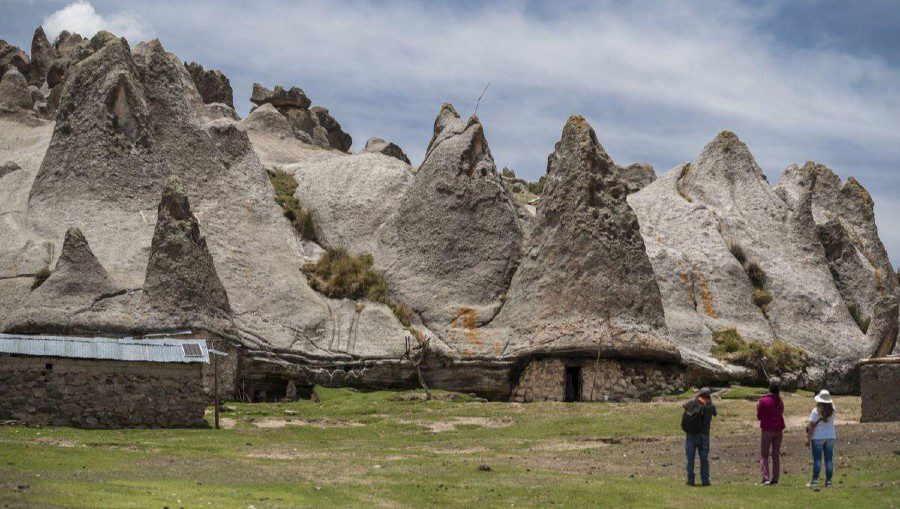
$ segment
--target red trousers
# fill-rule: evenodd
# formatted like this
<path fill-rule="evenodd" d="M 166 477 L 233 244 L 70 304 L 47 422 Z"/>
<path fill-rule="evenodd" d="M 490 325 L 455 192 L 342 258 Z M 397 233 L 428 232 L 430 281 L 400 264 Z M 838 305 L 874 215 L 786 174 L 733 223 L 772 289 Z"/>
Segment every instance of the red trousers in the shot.
<path fill-rule="evenodd" d="M 776 432 L 763 430 L 761 432 L 760 464 L 761 466 L 762 479 L 775 483 L 779 481 L 780 467 L 780 451 L 783 435 L 781 431 Z M 772 459 L 772 467 L 771 476 L 768 466 L 770 454 Z"/>

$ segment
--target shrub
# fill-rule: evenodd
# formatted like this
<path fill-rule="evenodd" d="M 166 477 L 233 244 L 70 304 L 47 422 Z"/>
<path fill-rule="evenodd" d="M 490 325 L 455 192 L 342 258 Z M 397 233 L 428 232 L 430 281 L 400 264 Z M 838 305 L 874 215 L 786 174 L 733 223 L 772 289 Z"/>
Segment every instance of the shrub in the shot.
<path fill-rule="evenodd" d="M 524 190 L 521 184 L 517 183 L 515 183 L 512 187 L 512 191 L 515 193 L 520 193 Z"/>
<path fill-rule="evenodd" d="M 527 186 L 529 191 L 533 194 L 538 195 L 542 194 L 545 186 L 546 180 L 546 176 L 541 176 L 537 182 L 529 182 Z"/>
<path fill-rule="evenodd" d="M 713 340 L 715 344 L 711 350 L 712 355 L 717 358 L 753 369 L 758 369 L 762 363 L 770 374 L 778 374 L 801 371 L 808 365 L 808 356 L 804 350 L 777 339 L 769 347 L 759 342 L 745 340 L 734 328 L 730 328 L 713 332 Z"/>
<path fill-rule="evenodd" d="M 863 317 L 861 311 L 859 307 L 856 303 L 851 303 L 848 307 L 851 316 L 858 326 L 863 333 L 866 333 L 870 323 L 871 319 L 870 317 Z"/>
<path fill-rule="evenodd" d="M 44 267 L 37 272 L 34 276 L 34 280 L 31 287 L 31 290 L 37 289 L 39 287 L 48 279 L 51 274 L 50 268 Z"/>
<path fill-rule="evenodd" d="M 514 171 L 506 167 L 505 166 L 502 170 L 502 176 L 505 177 L 512 178 L 516 178 L 516 175 Z"/>
<path fill-rule="evenodd" d="M 298 183 L 292 174 L 280 169 L 269 169 L 267 172 L 275 190 L 275 201 L 282 207 L 284 216 L 291 222 L 295 229 L 304 239 L 311 240 L 316 240 L 316 235 L 314 222 L 312 216 L 301 207 L 299 200 L 294 196 Z"/>
<path fill-rule="evenodd" d="M 747 274 L 754 288 L 764 289 L 768 277 L 757 262 L 750 262 L 746 267 Z"/>
<path fill-rule="evenodd" d="M 406 327 L 410 326 L 413 313 L 409 307 L 389 298 L 387 285 L 383 276 L 373 268 L 374 260 L 372 254 L 366 253 L 354 256 L 343 247 L 327 248 L 326 253 L 316 262 L 306 264 L 301 269 L 307 277 L 312 288 L 331 298 L 344 298 L 356 300 L 365 300 L 387 304 L 399 321 Z M 357 306 L 358 312 L 362 310 Z"/>
<path fill-rule="evenodd" d="M 746 264 L 747 260 L 746 255 L 741 245 L 734 243 L 729 243 L 729 249 L 731 253 L 738 262 L 743 266 Z"/>
<path fill-rule="evenodd" d="M 753 288 L 753 302 L 760 308 L 764 310 L 768 304 L 772 302 L 772 295 L 770 291 L 764 290 L 760 288 Z"/>

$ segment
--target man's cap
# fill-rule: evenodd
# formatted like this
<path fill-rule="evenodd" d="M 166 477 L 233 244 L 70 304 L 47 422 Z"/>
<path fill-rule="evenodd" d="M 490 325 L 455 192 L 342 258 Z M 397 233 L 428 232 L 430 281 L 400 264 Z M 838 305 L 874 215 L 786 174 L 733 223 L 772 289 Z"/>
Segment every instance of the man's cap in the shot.
<path fill-rule="evenodd" d="M 708 387 L 702 387 L 699 392 L 699 396 L 703 396 L 710 397 L 711 395 L 711 389 Z"/>

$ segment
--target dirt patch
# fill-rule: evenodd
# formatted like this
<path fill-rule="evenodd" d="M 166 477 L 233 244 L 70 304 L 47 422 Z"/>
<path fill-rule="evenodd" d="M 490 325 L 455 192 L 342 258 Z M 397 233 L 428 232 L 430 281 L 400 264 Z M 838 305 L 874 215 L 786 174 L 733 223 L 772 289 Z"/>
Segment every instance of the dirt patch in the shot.
<path fill-rule="evenodd" d="M 403 420 L 396 421 L 401 424 L 412 424 L 423 427 L 428 428 L 429 432 L 434 433 L 453 431 L 457 430 L 457 426 L 478 426 L 488 428 L 499 428 L 509 426 L 514 422 L 510 420 L 504 420 L 482 417 L 463 417 L 448 421 L 434 421 L 430 422 Z"/>
<path fill-rule="evenodd" d="M 462 448 L 458 449 L 442 448 L 426 448 L 427 451 L 432 452 L 437 454 L 452 455 L 464 455 L 477 454 L 482 453 L 487 451 L 487 449 L 483 447 L 474 447 L 472 448 Z"/>
<path fill-rule="evenodd" d="M 309 452 L 263 451 L 253 451 L 245 455 L 246 457 L 285 460 L 321 459 L 327 457 L 329 453 L 319 452 Z"/>
<path fill-rule="evenodd" d="M 454 393 L 438 393 L 430 395 L 432 400 L 449 401 L 469 401 L 473 397 L 458 393 Z M 389 399 L 392 401 L 424 401 L 426 397 L 425 393 L 420 393 L 408 393 L 400 394 Z M 480 400 L 478 397 L 476 400 Z"/>
<path fill-rule="evenodd" d="M 351 427 L 364 426 L 363 423 L 352 421 L 321 419 L 285 419 L 268 418 L 264 419 L 249 421 L 257 427 L 262 428 L 282 428 L 288 426 L 311 426 L 319 428 L 346 427 Z"/>
<path fill-rule="evenodd" d="M 39 438 L 34 441 L 42 445 L 48 445 L 58 447 L 70 448 L 79 447 L 84 447 L 84 445 L 76 443 L 70 440 L 59 439 L 43 438 Z"/>
<path fill-rule="evenodd" d="M 225 429 L 233 429 L 237 422 L 235 419 L 224 417 L 220 417 L 219 421 L 220 423 L 220 428 Z"/>

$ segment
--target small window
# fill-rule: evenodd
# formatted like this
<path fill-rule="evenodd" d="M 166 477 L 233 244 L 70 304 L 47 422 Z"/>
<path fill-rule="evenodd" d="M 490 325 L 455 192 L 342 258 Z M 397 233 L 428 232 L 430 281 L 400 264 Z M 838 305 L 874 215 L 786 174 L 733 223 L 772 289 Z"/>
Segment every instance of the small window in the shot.
<path fill-rule="evenodd" d="M 202 357 L 202 352 L 199 344 L 191 343 L 183 343 L 182 346 L 185 357 Z"/>

